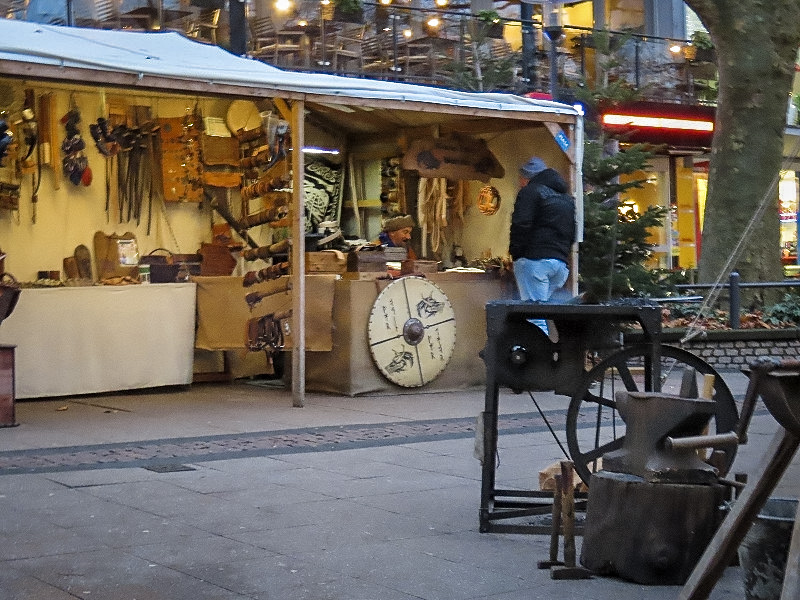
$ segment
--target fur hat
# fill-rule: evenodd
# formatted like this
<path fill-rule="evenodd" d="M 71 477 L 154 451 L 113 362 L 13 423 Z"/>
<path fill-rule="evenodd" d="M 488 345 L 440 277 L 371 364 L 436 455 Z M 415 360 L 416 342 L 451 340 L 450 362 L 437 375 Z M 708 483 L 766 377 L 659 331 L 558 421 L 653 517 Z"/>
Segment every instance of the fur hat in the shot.
<path fill-rule="evenodd" d="M 399 215 L 387 219 L 384 223 L 383 231 L 392 232 L 405 228 L 410 227 L 414 228 L 415 224 L 413 218 L 408 215 Z"/>
<path fill-rule="evenodd" d="M 537 157 L 532 157 L 528 162 L 521 166 L 519 171 L 521 176 L 527 179 L 530 179 L 547 168 L 547 166 L 541 158 Z"/>

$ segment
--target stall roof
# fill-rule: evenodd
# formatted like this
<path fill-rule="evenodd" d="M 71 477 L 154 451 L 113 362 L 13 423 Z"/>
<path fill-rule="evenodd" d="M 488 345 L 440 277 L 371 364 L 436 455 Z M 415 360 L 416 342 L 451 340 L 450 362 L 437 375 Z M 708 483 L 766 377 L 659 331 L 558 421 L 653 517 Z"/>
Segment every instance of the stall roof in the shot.
<path fill-rule="evenodd" d="M 554 120 L 570 120 L 579 114 L 574 107 L 555 102 L 525 98 L 509 94 L 462 92 L 418 85 L 318 74 L 284 71 L 255 60 L 236 56 L 216 46 L 190 40 L 176 32 L 135 32 L 67 27 L 4 19 L 0 19 L 0 75 L 97 84 L 128 86 L 179 93 L 229 94 L 267 96 L 276 92 L 316 97 L 346 104 L 367 100 L 425 105 L 443 105 L 451 109 L 503 111 L 517 113 L 536 113 Z"/>

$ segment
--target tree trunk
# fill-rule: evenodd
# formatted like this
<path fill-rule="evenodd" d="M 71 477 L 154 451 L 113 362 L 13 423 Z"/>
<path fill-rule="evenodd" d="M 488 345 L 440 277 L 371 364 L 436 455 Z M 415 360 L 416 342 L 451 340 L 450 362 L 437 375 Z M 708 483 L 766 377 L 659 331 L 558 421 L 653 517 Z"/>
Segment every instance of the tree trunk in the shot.
<path fill-rule="evenodd" d="M 687 0 L 687 4 L 697 13 L 710 33 L 717 49 L 719 78 L 719 90 L 715 133 L 713 141 L 699 271 L 700 281 L 714 281 L 734 269 L 740 272 L 743 281 L 782 280 L 779 246 L 779 228 L 777 183 L 782 160 L 786 109 L 793 78 L 795 58 L 800 41 L 800 0 L 777 0 L 773 2 L 758 0 Z M 755 218 L 755 226 L 748 232 L 748 223 Z M 741 251 L 736 250 L 742 239 L 744 243 Z"/>

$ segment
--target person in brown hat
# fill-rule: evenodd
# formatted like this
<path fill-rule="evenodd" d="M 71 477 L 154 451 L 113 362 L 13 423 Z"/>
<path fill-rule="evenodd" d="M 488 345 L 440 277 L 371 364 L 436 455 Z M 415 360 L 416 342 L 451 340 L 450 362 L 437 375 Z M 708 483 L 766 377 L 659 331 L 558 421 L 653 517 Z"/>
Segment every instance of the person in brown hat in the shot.
<path fill-rule="evenodd" d="M 410 245 L 413 229 L 415 225 L 413 218 L 409 215 L 398 215 L 387 218 L 384 222 L 383 228 L 378 238 L 377 243 L 383 246 L 392 247 L 404 247 L 408 250 L 408 259 L 415 259 L 416 255 Z"/>

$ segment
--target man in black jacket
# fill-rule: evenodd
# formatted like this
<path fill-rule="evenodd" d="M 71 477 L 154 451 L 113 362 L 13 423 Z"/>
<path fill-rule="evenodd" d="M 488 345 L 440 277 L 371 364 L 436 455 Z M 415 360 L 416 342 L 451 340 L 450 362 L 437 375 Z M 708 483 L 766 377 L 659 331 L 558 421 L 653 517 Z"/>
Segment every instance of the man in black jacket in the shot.
<path fill-rule="evenodd" d="M 571 247 L 575 239 L 575 202 L 568 192 L 568 185 L 558 172 L 548 167 L 541 158 L 533 157 L 520 168 L 520 189 L 516 198 L 511 221 L 509 251 L 513 260 L 514 272 L 520 295 L 523 300 L 548 301 L 554 292 L 565 284 L 569 275 L 568 263 L 570 259 Z"/>

